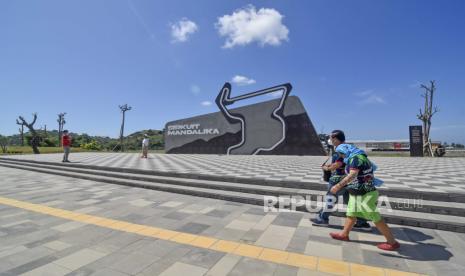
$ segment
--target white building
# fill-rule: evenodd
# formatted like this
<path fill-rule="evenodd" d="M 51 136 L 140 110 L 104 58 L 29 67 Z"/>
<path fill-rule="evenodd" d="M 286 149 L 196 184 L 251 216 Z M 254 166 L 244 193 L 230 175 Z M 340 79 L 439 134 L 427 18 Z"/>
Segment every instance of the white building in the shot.
<path fill-rule="evenodd" d="M 371 151 L 408 151 L 410 148 L 409 140 L 407 139 L 400 139 L 396 140 L 350 140 L 346 142 L 352 144 L 359 148 L 364 150 L 368 152 Z"/>

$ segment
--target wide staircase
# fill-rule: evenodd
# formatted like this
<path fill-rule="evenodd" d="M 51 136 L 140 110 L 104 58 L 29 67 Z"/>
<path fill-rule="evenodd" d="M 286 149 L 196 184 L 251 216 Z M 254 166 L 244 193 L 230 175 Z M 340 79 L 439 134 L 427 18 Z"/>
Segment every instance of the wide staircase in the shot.
<path fill-rule="evenodd" d="M 8 158 L 0 158 L 0 166 L 11 168 L 107 183 L 210 198 L 263 206 L 264 204 L 268 206 L 272 205 L 277 208 L 281 206 L 285 211 L 290 209 L 289 204 L 293 203 L 297 211 L 313 212 L 317 209 L 316 202 L 326 194 L 325 187 L 322 183 L 265 180 L 215 175 L 191 174 L 101 166 L 81 164 L 48 162 L 44 161 L 21 160 Z M 381 212 L 388 223 L 465 233 L 465 194 L 452 194 L 406 190 L 386 189 L 380 189 L 380 196 L 387 196 L 388 201 L 382 200 Z M 334 212 L 335 216 L 344 216 L 344 212 Z M 307 200 L 305 205 L 303 199 Z M 276 197 L 276 201 L 271 197 Z"/>

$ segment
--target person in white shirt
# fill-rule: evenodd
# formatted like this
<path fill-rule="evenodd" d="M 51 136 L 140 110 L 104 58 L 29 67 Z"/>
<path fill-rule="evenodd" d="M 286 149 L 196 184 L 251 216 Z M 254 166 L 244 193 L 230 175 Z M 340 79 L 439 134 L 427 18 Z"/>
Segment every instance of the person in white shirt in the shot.
<path fill-rule="evenodd" d="M 144 139 L 142 141 L 142 157 L 140 158 L 149 158 L 147 157 L 148 153 L 149 147 L 149 142 L 150 142 L 147 134 L 144 134 Z"/>

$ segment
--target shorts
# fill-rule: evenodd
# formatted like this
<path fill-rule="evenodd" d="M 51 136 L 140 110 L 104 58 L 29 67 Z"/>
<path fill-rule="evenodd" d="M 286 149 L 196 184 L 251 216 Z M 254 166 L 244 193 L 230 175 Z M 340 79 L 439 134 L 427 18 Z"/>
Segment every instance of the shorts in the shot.
<path fill-rule="evenodd" d="M 382 218 L 377 207 L 377 202 L 379 194 L 377 190 L 366 193 L 366 194 L 362 195 L 349 195 L 349 201 L 347 207 L 346 216 L 351 217 L 364 218 L 364 219 L 373 221 L 375 223 L 381 221 Z"/>

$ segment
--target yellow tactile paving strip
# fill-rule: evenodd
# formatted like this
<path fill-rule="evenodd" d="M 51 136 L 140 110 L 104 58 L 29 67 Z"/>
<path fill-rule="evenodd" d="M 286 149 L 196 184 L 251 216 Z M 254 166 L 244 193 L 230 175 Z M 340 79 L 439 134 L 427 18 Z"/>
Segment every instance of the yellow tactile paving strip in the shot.
<path fill-rule="evenodd" d="M 71 220 L 121 231 L 133 233 L 141 235 L 188 245 L 247 257 L 266 261 L 278 264 L 282 264 L 337 275 L 369 275 L 398 276 L 403 275 L 407 276 L 420 275 L 418 274 L 352 263 L 320 257 L 301 254 L 230 241 L 176 231 L 169 230 L 150 226 L 142 225 L 75 212 L 17 200 L 8 198 L 0 197 L 0 204 L 16 207 L 26 210 Z"/>

